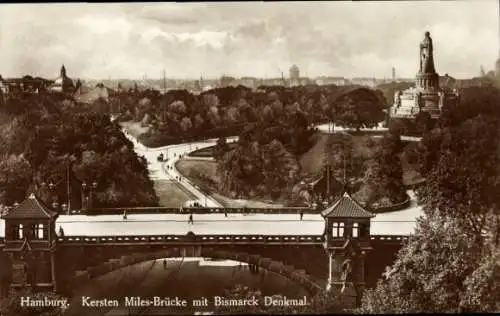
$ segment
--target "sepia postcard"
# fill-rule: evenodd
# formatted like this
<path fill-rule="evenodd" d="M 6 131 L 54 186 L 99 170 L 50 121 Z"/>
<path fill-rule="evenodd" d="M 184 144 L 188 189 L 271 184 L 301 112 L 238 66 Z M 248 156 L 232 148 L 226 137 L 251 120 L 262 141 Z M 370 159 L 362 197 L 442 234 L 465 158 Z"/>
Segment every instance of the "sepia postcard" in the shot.
<path fill-rule="evenodd" d="M 392 1 L 89 3 L 0 4 L 0 316 L 232 315 L 237 314 L 384 314 L 500 312 L 500 14 L 500 0 L 424 1 Z"/>

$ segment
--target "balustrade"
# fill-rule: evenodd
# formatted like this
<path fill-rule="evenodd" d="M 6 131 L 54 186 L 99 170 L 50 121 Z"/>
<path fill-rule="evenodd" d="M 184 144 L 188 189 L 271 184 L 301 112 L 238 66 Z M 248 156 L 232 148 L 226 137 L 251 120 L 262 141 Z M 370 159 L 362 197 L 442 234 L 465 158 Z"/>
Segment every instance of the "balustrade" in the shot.
<path fill-rule="evenodd" d="M 207 244 L 216 243 L 246 244 L 250 243 L 261 244 L 285 244 L 289 243 L 294 244 L 321 244 L 323 241 L 323 236 L 303 236 L 299 235 L 295 236 L 285 235 L 266 236 L 244 235 L 195 235 L 194 237 L 174 235 L 153 235 L 149 236 L 143 235 L 138 236 L 96 236 L 92 237 L 86 236 L 62 236 L 58 237 L 58 241 L 62 244 L 106 244 L 143 243 L 209 243 Z"/>
<path fill-rule="evenodd" d="M 268 236 L 256 235 L 195 235 L 194 238 L 186 236 L 172 235 L 139 235 L 137 236 L 59 236 L 57 239 L 59 243 L 66 244 L 112 244 L 135 243 L 190 243 L 194 242 L 205 243 L 221 243 L 244 244 L 252 243 L 259 244 L 273 243 L 294 244 L 321 244 L 325 241 L 324 236 L 282 235 L 272 235 Z M 408 240 L 410 236 L 386 235 L 373 235 L 368 238 L 373 242 L 391 242 L 400 243 Z M 5 244 L 5 239 L 0 236 L 0 244 Z"/>
<path fill-rule="evenodd" d="M 308 214 L 318 214 L 317 209 L 306 207 L 295 207 L 273 208 L 215 208 L 193 207 L 176 208 L 162 207 L 138 207 L 136 208 L 103 208 L 87 210 L 83 211 L 84 214 L 89 215 L 120 215 L 125 212 L 128 214 L 185 214 L 189 213 L 198 214 L 275 214 L 297 214 L 301 213 Z"/>

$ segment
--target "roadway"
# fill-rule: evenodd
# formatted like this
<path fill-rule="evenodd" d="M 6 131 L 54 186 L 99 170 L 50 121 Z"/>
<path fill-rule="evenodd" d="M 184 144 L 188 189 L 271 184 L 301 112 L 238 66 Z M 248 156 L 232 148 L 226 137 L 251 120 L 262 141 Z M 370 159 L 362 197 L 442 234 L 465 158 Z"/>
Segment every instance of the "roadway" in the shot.
<path fill-rule="evenodd" d="M 65 236 L 103 236 L 164 235 L 175 235 L 184 236 L 189 232 L 199 235 L 290 235 L 316 236 L 323 235 L 325 226 L 324 221 L 320 214 L 305 214 L 301 221 L 298 214 L 254 214 L 228 214 L 226 218 L 225 214 L 197 214 L 193 215 L 194 224 L 188 224 L 189 214 L 128 214 L 126 220 L 120 215 L 100 215 L 96 216 L 78 215 L 59 215 L 56 224 L 56 233 L 62 226 Z M 422 209 L 413 199 L 410 207 L 403 210 L 376 215 L 371 221 L 370 234 L 375 235 L 409 235 L 414 232 L 417 218 L 422 215 Z M 4 221 L 0 219 L 0 237 L 5 236 L 5 228 Z"/>
<path fill-rule="evenodd" d="M 197 214 L 193 215 L 194 224 L 188 224 L 189 214 L 129 214 L 125 221 L 121 215 L 101 215 L 97 216 L 77 215 L 59 215 L 56 224 L 56 233 L 62 226 L 65 236 L 100 236 L 104 234 L 110 236 L 145 235 L 178 235 L 183 236 L 190 232 L 200 235 L 293 235 L 316 236 L 324 234 L 324 220 L 320 214 L 304 214 L 301 221 L 298 214 L 265 214 L 254 213 L 250 214 L 228 214 L 226 218 L 225 214 Z M 416 220 L 423 212 L 413 199 L 410 207 L 403 210 L 376 215 L 371 221 L 371 235 L 408 235 L 413 233 L 416 224 Z M 4 236 L 4 222 L 0 219 L 0 236 Z"/>
<path fill-rule="evenodd" d="M 139 156 L 143 156 L 148 161 L 148 167 L 149 175 L 152 180 L 169 180 L 175 182 L 196 197 L 199 204 L 208 207 L 223 207 L 219 202 L 203 192 L 188 179 L 182 176 L 175 166 L 175 163 L 181 159 L 181 157 L 194 160 L 200 160 L 213 161 L 213 158 L 200 158 L 189 157 L 188 154 L 192 151 L 216 145 L 217 138 L 210 139 L 203 141 L 193 142 L 164 146 L 156 148 L 149 148 L 140 143 L 129 133 L 123 128 L 124 135 L 134 144 L 134 150 Z M 330 124 L 316 125 L 319 130 L 326 133 L 337 132 L 343 132 L 353 130 Z M 380 124 L 374 128 L 362 128 L 361 131 L 382 132 L 389 130 Z M 419 137 L 407 137 L 402 140 L 419 141 Z M 227 138 L 227 142 L 237 141 L 239 137 L 236 136 Z M 162 153 L 166 162 L 158 162 L 158 156 Z"/>
<path fill-rule="evenodd" d="M 353 131 L 353 129 L 347 128 L 340 126 L 329 124 L 323 124 L 315 126 L 324 133 L 328 133 L 347 132 Z M 361 128 L 360 131 L 365 132 L 369 132 L 374 133 L 373 138 L 379 138 L 383 137 L 377 133 L 387 132 L 389 128 L 383 127 L 381 122 L 376 127 L 372 128 Z M 423 137 L 405 136 L 400 136 L 402 141 L 406 141 L 419 142 Z"/>
<path fill-rule="evenodd" d="M 293 235 L 316 236 L 324 234 L 324 220 L 320 214 L 304 214 L 301 221 L 298 214 L 271 214 L 265 213 L 237 214 L 217 214 L 197 214 L 193 215 L 194 224 L 188 224 L 189 214 L 128 214 L 125 221 L 122 215 L 100 215 L 96 216 L 78 215 L 59 215 L 56 224 L 56 233 L 62 226 L 65 236 L 100 236 L 104 234 L 110 236 L 145 235 L 178 235 L 183 236 L 190 232 L 200 235 Z M 413 191 L 407 191 L 412 200 L 410 206 L 404 210 L 378 214 L 371 220 L 370 234 L 375 235 L 409 235 L 413 233 L 416 226 L 416 219 L 422 215 L 422 207 L 417 204 Z M 4 221 L 0 219 L 0 237 L 4 237 Z"/>
<path fill-rule="evenodd" d="M 200 191 L 190 180 L 182 176 L 176 168 L 175 163 L 180 159 L 181 155 L 185 155 L 191 151 L 207 147 L 214 146 L 216 143 L 217 139 L 211 139 L 204 141 L 195 142 L 165 146 L 156 148 L 149 148 L 140 143 L 129 133 L 123 129 L 126 136 L 134 145 L 134 150 L 139 156 L 143 156 L 147 160 L 149 175 L 152 180 L 166 180 L 175 181 L 195 196 L 199 203 L 208 207 L 223 207 L 216 200 Z M 165 162 L 158 161 L 158 156 L 163 152 Z M 237 139 L 237 137 L 228 139 L 231 141 Z"/>
<path fill-rule="evenodd" d="M 333 124 L 329 123 L 325 123 L 327 124 L 321 124 L 316 126 L 319 130 L 325 133 L 347 132 L 353 131 L 353 129 L 351 128 L 347 128 Z M 383 123 L 379 123 L 377 127 L 371 128 L 361 128 L 360 131 L 367 132 L 384 132 L 388 131 L 388 128 L 384 127 L 383 128 Z"/>

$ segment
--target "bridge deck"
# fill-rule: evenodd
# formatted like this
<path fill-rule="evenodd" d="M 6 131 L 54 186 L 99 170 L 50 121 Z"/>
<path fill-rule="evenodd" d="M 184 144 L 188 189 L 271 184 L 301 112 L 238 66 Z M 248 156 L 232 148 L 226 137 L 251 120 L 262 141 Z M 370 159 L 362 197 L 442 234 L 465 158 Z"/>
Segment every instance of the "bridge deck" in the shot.
<path fill-rule="evenodd" d="M 194 224 L 188 224 L 188 214 L 131 214 L 127 216 L 127 220 L 123 220 L 122 215 L 101 215 L 97 216 L 75 215 L 60 215 L 57 221 L 56 232 L 62 226 L 66 236 L 116 236 L 139 235 L 158 235 L 162 234 L 175 235 L 185 235 L 190 231 L 198 235 L 292 235 L 315 236 L 322 235 L 324 231 L 324 221 L 320 214 L 304 214 L 303 220 L 299 220 L 299 215 L 293 214 L 230 214 L 226 217 L 222 214 L 197 214 L 193 216 Z M 415 219 L 422 213 L 419 207 L 413 207 L 405 210 L 377 215 L 371 222 L 371 235 L 408 235 L 413 233 L 416 224 Z M 0 219 L 0 236 L 4 236 L 4 222 Z"/>

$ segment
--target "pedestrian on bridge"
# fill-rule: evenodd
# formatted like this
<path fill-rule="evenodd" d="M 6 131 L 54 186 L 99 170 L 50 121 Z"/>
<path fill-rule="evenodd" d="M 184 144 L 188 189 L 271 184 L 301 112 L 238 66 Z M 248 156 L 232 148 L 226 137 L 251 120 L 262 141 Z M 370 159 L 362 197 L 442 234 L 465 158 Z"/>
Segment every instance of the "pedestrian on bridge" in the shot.
<path fill-rule="evenodd" d="M 165 271 L 167 267 L 167 262 L 165 258 L 163 261 L 163 267 Z"/>
<path fill-rule="evenodd" d="M 127 220 L 127 213 L 125 210 L 123 213 L 123 220 Z"/>
<path fill-rule="evenodd" d="M 64 237 L 64 231 L 61 225 L 59 228 L 59 236 Z"/>
<path fill-rule="evenodd" d="M 193 218 L 193 214 L 191 213 L 189 216 L 188 224 L 189 223 L 190 224 L 194 224 Z"/>
<path fill-rule="evenodd" d="M 300 218 L 301 222 L 303 219 L 304 211 L 302 210 L 300 210 Z"/>

